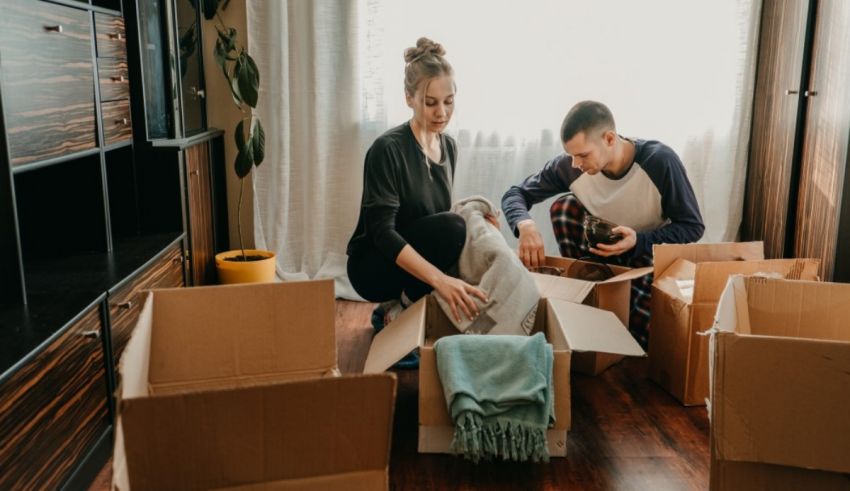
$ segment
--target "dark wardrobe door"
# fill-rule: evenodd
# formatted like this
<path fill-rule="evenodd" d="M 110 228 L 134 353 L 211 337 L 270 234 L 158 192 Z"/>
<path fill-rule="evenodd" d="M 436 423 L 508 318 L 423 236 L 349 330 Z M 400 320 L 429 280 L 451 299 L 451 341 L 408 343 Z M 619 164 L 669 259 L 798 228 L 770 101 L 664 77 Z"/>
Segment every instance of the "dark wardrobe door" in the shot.
<path fill-rule="evenodd" d="M 848 246 L 844 243 L 839 249 L 838 242 L 839 222 L 850 138 L 850 57 L 847 50 L 850 45 L 850 2 L 843 0 L 821 0 L 818 4 L 812 59 L 812 68 L 807 97 L 808 104 L 801 170 L 794 255 L 801 257 L 822 258 L 821 277 L 832 281 L 837 254 L 848 254 Z"/>
<path fill-rule="evenodd" d="M 764 240 L 766 258 L 783 258 L 789 208 L 789 200 L 797 119 L 801 98 L 800 94 L 803 72 L 805 39 L 809 0 L 777 0 L 764 2 L 761 22 L 760 43 L 754 100 L 749 168 L 742 227 L 742 240 Z"/>

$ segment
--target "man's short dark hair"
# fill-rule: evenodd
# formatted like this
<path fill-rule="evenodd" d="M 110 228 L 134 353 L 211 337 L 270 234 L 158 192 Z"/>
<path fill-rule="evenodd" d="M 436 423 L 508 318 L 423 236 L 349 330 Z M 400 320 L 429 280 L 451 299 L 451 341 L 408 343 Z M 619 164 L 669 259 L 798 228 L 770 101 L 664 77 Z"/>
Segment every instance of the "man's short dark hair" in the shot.
<path fill-rule="evenodd" d="M 612 113 L 607 106 L 599 102 L 593 101 L 582 101 L 573 106 L 564 118 L 561 128 L 561 141 L 565 143 L 580 133 L 598 129 L 610 130 L 616 130 Z"/>

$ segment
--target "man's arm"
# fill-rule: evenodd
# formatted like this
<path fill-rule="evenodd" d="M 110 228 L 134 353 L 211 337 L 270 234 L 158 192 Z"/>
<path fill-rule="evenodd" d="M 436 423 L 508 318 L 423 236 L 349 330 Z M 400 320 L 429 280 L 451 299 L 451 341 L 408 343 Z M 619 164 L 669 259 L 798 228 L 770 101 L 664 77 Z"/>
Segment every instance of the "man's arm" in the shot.
<path fill-rule="evenodd" d="M 562 153 L 546 163 L 542 170 L 528 177 L 519 185 L 512 186 L 502 197 L 501 205 L 509 226 L 515 236 L 519 237 L 519 231 L 517 225 L 522 221 L 531 219 L 529 211 L 533 205 L 557 194 L 567 192 L 578 171 L 571 168 L 571 157 Z"/>
<path fill-rule="evenodd" d="M 638 232 L 633 255 L 637 256 L 651 254 L 652 244 L 669 243 L 689 243 L 698 241 L 703 235 L 705 227 L 694 192 L 682 163 L 673 151 L 669 150 L 663 157 L 665 161 L 663 165 L 656 167 L 662 170 L 657 175 L 649 175 L 658 188 L 661 195 L 662 214 L 671 222 L 657 229 Z"/>

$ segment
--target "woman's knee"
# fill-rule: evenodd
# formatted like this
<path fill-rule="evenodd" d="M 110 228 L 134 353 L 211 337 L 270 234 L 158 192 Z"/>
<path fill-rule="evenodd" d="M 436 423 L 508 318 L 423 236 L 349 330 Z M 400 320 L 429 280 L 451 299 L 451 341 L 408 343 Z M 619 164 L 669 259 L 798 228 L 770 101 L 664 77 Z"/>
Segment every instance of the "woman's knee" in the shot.
<path fill-rule="evenodd" d="M 462 248 L 466 238 L 466 222 L 460 215 L 450 212 L 444 212 L 434 215 L 442 221 L 441 231 L 451 243 L 458 244 Z"/>

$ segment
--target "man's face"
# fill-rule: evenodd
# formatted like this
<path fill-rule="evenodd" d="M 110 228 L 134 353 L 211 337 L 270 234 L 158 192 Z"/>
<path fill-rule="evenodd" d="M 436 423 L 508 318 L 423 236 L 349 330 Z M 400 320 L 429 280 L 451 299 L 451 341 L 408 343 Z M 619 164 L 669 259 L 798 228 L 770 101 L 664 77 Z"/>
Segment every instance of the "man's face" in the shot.
<path fill-rule="evenodd" d="M 611 160 L 613 148 L 613 141 L 612 136 L 616 137 L 613 131 L 595 131 L 591 130 L 589 136 L 587 132 L 580 132 L 563 144 L 566 153 L 572 157 L 572 166 L 590 175 L 594 175 L 603 170 Z"/>

